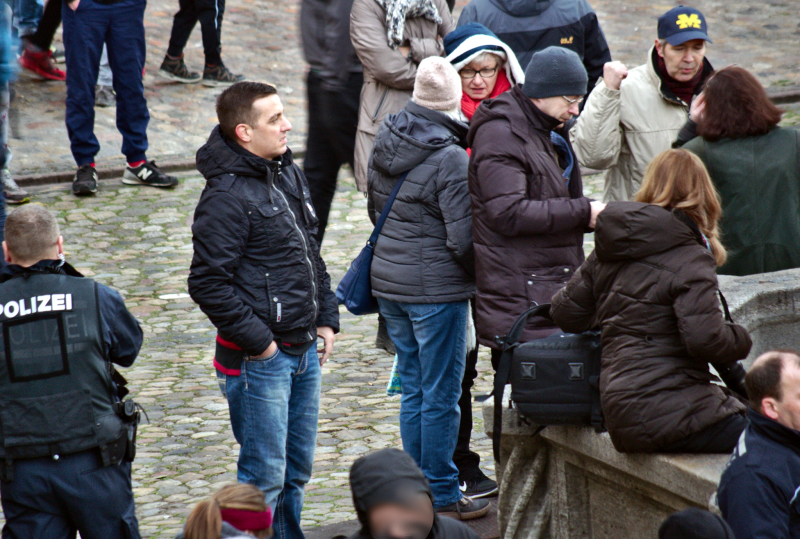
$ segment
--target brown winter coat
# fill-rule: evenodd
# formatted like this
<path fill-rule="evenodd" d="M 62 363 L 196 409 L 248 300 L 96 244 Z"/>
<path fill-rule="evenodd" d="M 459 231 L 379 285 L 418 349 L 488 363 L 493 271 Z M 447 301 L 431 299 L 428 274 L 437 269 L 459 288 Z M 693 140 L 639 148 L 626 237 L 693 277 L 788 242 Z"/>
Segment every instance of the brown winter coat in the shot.
<path fill-rule="evenodd" d="M 706 247 L 700 244 L 692 229 L 669 211 L 657 206 L 632 202 L 613 202 L 599 215 L 595 232 L 596 248 L 566 287 L 553 297 L 552 317 L 564 331 L 579 333 L 594 327 L 601 327 L 603 348 L 600 386 L 602 405 L 607 427 L 615 447 L 621 452 L 656 452 L 670 444 L 678 442 L 734 414 L 744 413 L 746 407 L 726 389 L 712 382 L 718 379 L 710 373 L 709 363 L 727 363 L 746 358 L 752 343 L 747 331 L 740 326 L 725 322 L 717 295 L 718 285 L 714 258 Z"/>
<path fill-rule="evenodd" d="M 427 18 L 420 17 L 405 19 L 403 45 L 411 48 L 411 60 L 398 50 L 391 48 L 388 43 L 384 9 L 374 0 L 354 0 L 351 15 L 350 35 L 354 47 L 363 66 L 364 82 L 361 92 L 359 118 L 354 157 L 355 177 L 359 192 L 366 192 L 368 162 L 375 136 L 386 115 L 399 112 L 407 103 L 412 94 L 418 64 L 424 59 L 431 56 L 444 56 L 444 47 L 440 39 L 456 28 L 445 0 L 433 0 L 438 10 L 442 23 L 438 25 Z"/>
<path fill-rule="evenodd" d="M 566 129 L 557 129 L 557 120 L 541 112 L 517 86 L 494 99 L 483 101 L 472 119 L 467 141 L 472 153 L 469 168 L 469 185 L 472 203 L 477 292 L 476 309 L 478 340 L 483 345 L 496 348 L 495 337 L 507 333 L 518 316 L 534 304 L 548 303 L 555 292 L 563 287 L 584 260 L 583 235 L 590 219 L 590 201 L 583 197 L 581 173 L 576 160 L 568 185 L 562 174 L 556 152 L 550 138 L 550 131 L 555 129 L 568 141 Z M 555 330 L 552 326 L 537 318 L 523 333 L 524 340 L 544 337 Z"/>

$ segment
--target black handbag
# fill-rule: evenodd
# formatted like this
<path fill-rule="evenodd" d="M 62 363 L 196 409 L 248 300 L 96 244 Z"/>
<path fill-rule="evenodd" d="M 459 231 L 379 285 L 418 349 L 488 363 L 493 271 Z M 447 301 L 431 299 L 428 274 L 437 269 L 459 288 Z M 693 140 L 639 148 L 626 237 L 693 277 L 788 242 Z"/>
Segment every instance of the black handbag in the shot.
<path fill-rule="evenodd" d="M 349 312 L 355 315 L 373 314 L 378 312 L 378 302 L 372 294 L 371 281 L 371 266 L 375 245 L 397 195 L 403 183 L 410 171 L 406 171 L 399 177 L 365 246 L 353 262 L 340 282 L 335 293 L 339 304 L 344 305 Z"/>
<path fill-rule="evenodd" d="M 520 315 L 506 336 L 497 339 L 502 348 L 502 354 L 494 380 L 494 412 L 493 441 L 494 459 L 500 461 L 499 448 L 502 431 L 502 402 L 505 385 L 511 382 L 511 403 L 518 413 L 538 426 L 537 433 L 549 425 L 585 425 L 594 427 L 597 433 L 605 431 L 600 401 L 599 384 L 602 352 L 600 332 L 592 331 L 579 334 L 557 333 L 545 338 L 523 343 L 517 343 L 529 318 L 536 315 L 551 320 L 549 303 L 532 308 Z"/>

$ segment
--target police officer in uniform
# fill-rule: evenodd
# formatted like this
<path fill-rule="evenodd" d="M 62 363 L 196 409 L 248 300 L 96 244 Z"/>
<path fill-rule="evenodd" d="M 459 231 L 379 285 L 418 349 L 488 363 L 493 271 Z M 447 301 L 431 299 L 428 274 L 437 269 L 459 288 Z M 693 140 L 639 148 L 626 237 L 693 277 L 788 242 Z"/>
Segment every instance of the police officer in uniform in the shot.
<path fill-rule="evenodd" d="M 135 438 L 135 422 L 128 422 L 117 382 L 124 382 L 110 363 L 128 367 L 134 362 L 142 343 L 142 331 L 117 292 L 84 277 L 63 261 L 63 244 L 56 218 L 42 206 L 31 205 L 12 212 L 7 219 L 3 249 L 7 265 L 0 274 L 0 495 L 6 520 L 1 539 L 73 539 L 78 531 L 83 539 L 140 539 L 131 484 L 131 463 Z"/>

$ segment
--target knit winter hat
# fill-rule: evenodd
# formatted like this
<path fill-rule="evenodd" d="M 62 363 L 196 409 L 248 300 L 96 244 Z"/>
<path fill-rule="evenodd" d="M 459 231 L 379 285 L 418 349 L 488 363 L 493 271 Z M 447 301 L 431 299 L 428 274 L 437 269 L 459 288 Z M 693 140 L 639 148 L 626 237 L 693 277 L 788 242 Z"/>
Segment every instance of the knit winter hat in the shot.
<path fill-rule="evenodd" d="M 530 98 L 543 98 L 559 96 L 584 96 L 587 92 L 588 74 L 580 58 L 574 51 L 556 46 L 551 46 L 534 54 L 525 71 L 525 81 L 522 88 L 523 92 Z"/>
<path fill-rule="evenodd" d="M 418 67 L 412 96 L 415 103 L 421 106 L 438 111 L 449 111 L 457 108 L 460 104 L 462 93 L 461 83 L 459 74 L 445 58 L 439 57 L 429 57 L 421 61 Z"/>

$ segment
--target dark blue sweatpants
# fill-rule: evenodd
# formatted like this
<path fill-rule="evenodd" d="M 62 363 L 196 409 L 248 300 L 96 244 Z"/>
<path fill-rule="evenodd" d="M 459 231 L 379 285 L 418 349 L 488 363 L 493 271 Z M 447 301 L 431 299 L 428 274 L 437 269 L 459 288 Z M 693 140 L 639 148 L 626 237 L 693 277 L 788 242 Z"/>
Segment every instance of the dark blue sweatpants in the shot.
<path fill-rule="evenodd" d="M 70 455 L 65 455 L 56 460 L 45 458 L 14 461 L 14 481 L 0 483 L 0 495 L 6 523 L 2 531 L 2 539 L 74 539 L 79 531 L 82 539 L 140 539 L 131 484 L 131 463 L 103 467 L 98 450 L 92 450 Z"/>
<path fill-rule="evenodd" d="M 63 21 L 63 39 L 65 48 L 67 76 L 66 124 L 73 156 L 79 167 L 92 162 L 100 147 L 94 132 L 94 116 L 95 91 L 103 45 L 107 44 L 109 63 L 113 76 L 113 86 L 117 96 L 116 125 L 123 137 L 122 152 L 130 163 L 143 160 L 148 146 L 146 133 L 149 117 L 142 79 L 146 51 L 143 19 L 147 0 L 123 0 L 108 6 L 91 0 L 80 0 L 77 10 L 72 10 L 64 0 L 62 9 Z"/>

